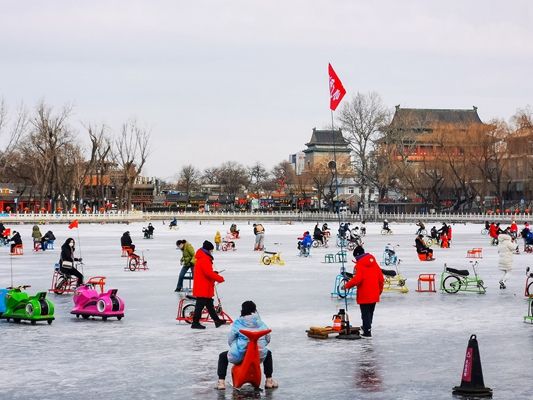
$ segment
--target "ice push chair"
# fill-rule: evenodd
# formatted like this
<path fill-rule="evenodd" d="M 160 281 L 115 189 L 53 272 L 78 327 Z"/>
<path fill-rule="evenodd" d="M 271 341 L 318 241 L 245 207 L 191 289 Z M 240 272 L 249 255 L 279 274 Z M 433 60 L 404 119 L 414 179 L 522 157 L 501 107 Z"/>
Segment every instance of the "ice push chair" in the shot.
<path fill-rule="evenodd" d="M 239 332 L 247 337 L 249 341 L 242 363 L 232 366 L 232 380 L 234 388 L 239 389 L 244 385 L 248 383 L 257 391 L 260 387 L 262 375 L 261 372 L 261 363 L 258 344 L 258 340 L 262 337 L 270 333 L 270 329 L 255 331 L 241 329 Z"/>

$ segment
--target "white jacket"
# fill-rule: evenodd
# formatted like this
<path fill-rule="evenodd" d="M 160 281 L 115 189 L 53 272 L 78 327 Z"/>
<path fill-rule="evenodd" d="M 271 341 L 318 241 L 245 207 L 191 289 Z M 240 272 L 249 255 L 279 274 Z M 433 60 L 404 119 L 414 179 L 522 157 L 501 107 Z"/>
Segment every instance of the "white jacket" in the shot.
<path fill-rule="evenodd" d="M 511 241 L 511 237 L 506 234 L 500 234 L 498 237 L 498 250 L 499 256 L 498 269 L 505 271 L 511 271 L 512 269 L 513 254 L 515 251 L 517 246 Z"/>

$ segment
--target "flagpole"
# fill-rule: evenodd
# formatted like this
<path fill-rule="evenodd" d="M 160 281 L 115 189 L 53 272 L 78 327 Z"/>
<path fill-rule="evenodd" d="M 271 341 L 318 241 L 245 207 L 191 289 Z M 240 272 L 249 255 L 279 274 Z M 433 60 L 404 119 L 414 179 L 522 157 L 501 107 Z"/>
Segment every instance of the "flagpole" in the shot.
<path fill-rule="evenodd" d="M 330 105 L 331 121 L 333 142 L 334 166 L 332 169 L 334 173 L 335 187 L 336 198 L 339 203 L 339 194 L 338 175 L 336 151 L 336 139 L 334 127 L 334 118 L 333 113 L 344 96 L 346 92 L 330 63 L 328 66 L 330 97 Z M 348 319 L 348 323 L 346 327 L 346 334 L 350 334 L 351 330 L 350 331 L 348 312 L 348 305 L 347 296 L 348 292 L 345 287 L 344 292 L 344 298 L 346 314 Z M 340 205 L 337 203 L 337 216 L 339 227 L 339 236 L 340 236 L 341 219 L 340 212 Z M 344 257 L 341 257 L 341 273 L 345 279 L 345 274 L 346 270 Z M 339 237 L 340 243 L 341 255 L 343 251 L 344 238 Z M 338 82 L 339 86 L 336 86 Z"/>
<path fill-rule="evenodd" d="M 77 235 L 78 239 L 79 251 L 80 259 L 82 259 L 82 252 L 80 236 L 79 231 L 79 224 L 77 227 Z M 81 262 L 82 273 L 83 275 L 83 262 Z"/>

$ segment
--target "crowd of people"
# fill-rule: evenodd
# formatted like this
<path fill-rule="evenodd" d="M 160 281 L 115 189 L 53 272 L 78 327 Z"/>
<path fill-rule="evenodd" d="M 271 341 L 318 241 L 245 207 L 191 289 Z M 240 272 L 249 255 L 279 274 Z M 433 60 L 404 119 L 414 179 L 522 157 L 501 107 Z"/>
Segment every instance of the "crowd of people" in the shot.
<path fill-rule="evenodd" d="M 223 240 L 219 230 L 215 232 L 214 244 L 208 240 L 204 241 L 199 249 L 195 250 L 192 244 L 185 239 L 176 240 L 176 248 L 181 252 L 179 273 L 175 292 L 183 292 L 184 279 L 190 279 L 195 300 L 195 308 L 190 329 L 202 330 L 206 328 L 200 321 L 205 308 L 217 328 L 227 323 L 226 319 L 221 319 L 214 304 L 215 284 L 224 282 L 224 278 L 214 267 L 214 251 L 219 251 Z M 361 315 L 361 338 L 371 338 L 374 313 L 384 287 L 384 276 L 376 257 L 365 251 L 360 240 L 352 253 L 355 261 L 353 277 L 344 286 L 345 291 L 357 287 L 356 299 Z M 243 329 L 260 330 L 268 328 L 258 314 L 256 305 L 251 299 L 242 303 L 240 317 L 233 322 L 228 338 L 229 350 L 220 353 L 218 360 L 218 380 L 216 388 L 222 390 L 226 388 L 225 380 L 229 363 L 238 364 L 242 362 L 249 339 L 238 330 Z M 517 242 L 519 235 L 519 229 L 515 221 L 503 230 L 499 223 L 486 221 L 485 228 L 493 243 L 498 246 L 498 267 L 503 273 L 498 285 L 504 290 L 511 275 L 514 254 L 517 250 Z M 418 220 L 415 241 L 416 252 L 429 260 L 434 259 L 434 251 L 427 242 L 431 239 L 443 248 L 449 248 L 452 240 L 452 227 L 443 222 L 439 230 L 433 225 L 428 235 L 424 222 Z M 61 248 L 59 269 L 63 274 L 76 277 L 78 286 L 84 283 L 84 276 L 76 267 L 76 263 L 82 262 L 82 258 L 75 255 L 76 243 L 73 238 L 67 238 Z M 298 240 L 298 247 L 301 252 L 309 251 L 314 241 L 325 246 L 331 233 L 327 222 L 320 225 L 317 221 L 312 232 L 306 231 Z M 266 379 L 265 388 L 276 388 L 279 384 L 272 378 L 273 370 L 273 362 L 272 353 L 267 347 L 270 340 L 270 334 L 259 339 L 259 351 Z M 366 234 L 366 224 L 363 220 L 359 226 L 353 226 L 348 222 L 339 224 L 338 236 L 340 240 L 352 241 Z M 52 231 L 48 231 L 42 236 L 39 226 L 34 225 L 31 234 L 35 248 L 47 250 L 47 244 L 56 239 Z M 264 251 L 265 229 L 262 224 L 256 222 L 253 226 L 254 242 L 254 251 Z M 0 238 L 4 238 L 13 247 L 23 243 L 19 232 L 14 231 L 9 236 L 10 231 L 0 222 Z M 533 245 L 533 233 L 526 222 L 520 234 L 524 241 L 524 246 Z M 135 254 L 135 248 L 129 231 L 125 231 L 120 239 L 121 246 L 131 249 L 131 254 Z M 236 224 L 232 224 L 224 241 L 238 239 L 241 234 Z M 154 228 L 151 223 L 142 230 L 145 238 L 153 238 Z M 392 233 L 389 222 L 384 219 L 382 230 Z M 384 252 L 391 252 L 390 256 L 395 256 L 393 247 L 388 244 Z"/>

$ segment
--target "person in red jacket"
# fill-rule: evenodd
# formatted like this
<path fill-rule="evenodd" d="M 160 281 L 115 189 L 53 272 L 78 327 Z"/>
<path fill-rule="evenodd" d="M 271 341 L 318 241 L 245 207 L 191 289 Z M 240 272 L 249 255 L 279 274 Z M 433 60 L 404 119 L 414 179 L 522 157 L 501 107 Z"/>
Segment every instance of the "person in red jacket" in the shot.
<path fill-rule="evenodd" d="M 195 255 L 196 261 L 193 278 L 194 282 L 193 291 L 193 296 L 196 297 L 196 304 L 191 329 L 205 329 L 205 326 L 199 323 L 204 306 L 207 309 L 217 328 L 222 325 L 226 324 L 226 321 L 219 318 L 213 304 L 214 288 L 215 282 L 224 282 L 224 278 L 213 270 L 213 258 L 212 253 L 215 246 L 207 240 L 203 242 L 202 248 L 198 249 Z"/>
<path fill-rule="evenodd" d="M 376 303 L 379 302 L 384 285 L 384 277 L 381 269 L 374 255 L 365 252 L 363 246 L 357 246 L 353 253 L 356 260 L 355 270 L 355 274 L 351 280 L 347 282 L 345 286 L 347 290 L 357 285 L 357 291 L 356 298 L 357 302 L 360 306 L 363 332 L 361 337 L 367 338 L 371 338 L 371 327 Z"/>

